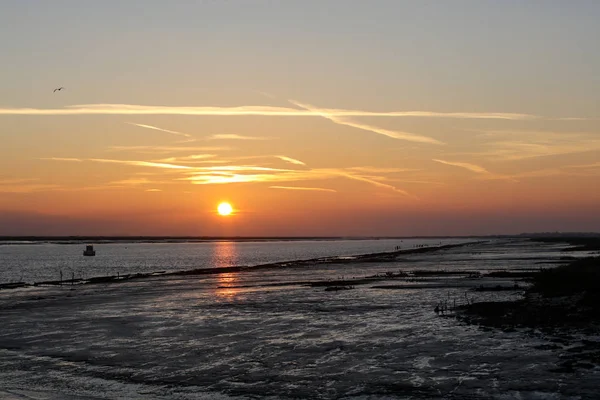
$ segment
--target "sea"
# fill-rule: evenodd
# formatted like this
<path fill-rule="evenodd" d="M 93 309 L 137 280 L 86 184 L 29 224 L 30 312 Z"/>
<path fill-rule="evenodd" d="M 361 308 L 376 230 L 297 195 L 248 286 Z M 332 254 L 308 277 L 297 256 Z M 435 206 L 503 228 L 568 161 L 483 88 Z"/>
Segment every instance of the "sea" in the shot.
<path fill-rule="evenodd" d="M 313 240 L 201 241 L 176 242 L 168 241 L 140 242 L 103 240 L 100 244 L 92 243 L 97 254 L 93 257 L 83 257 L 83 251 L 88 243 L 79 241 L 9 242 L 0 245 L 0 283 L 17 282 L 35 282 L 59 280 L 62 272 L 63 279 L 85 279 L 93 277 L 164 271 L 169 272 L 195 269 L 240 266 L 249 266 L 305 259 L 313 259 L 321 257 L 344 256 L 392 251 L 398 246 L 407 250 L 419 246 L 430 246 L 459 243 L 476 240 L 470 239 L 427 238 L 427 239 Z"/>
<path fill-rule="evenodd" d="M 331 291 L 315 283 L 424 271 L 461 271 L 465 273 L 548 268 L 591 253 L 566 250 L 567 244 L 534 242 L 524 238 L 429 238 L 425 239 L 234 241 L 179 243 L 95 243 L 96 257 L 83 257 L 84 243 L 15 243 L 0 245 L 0 283 L 42 281 L 76 278 L 162 272 L 145 278 L 93 284 L 40 285 L 0 291 L 0 399 L 294 399 L 600 399 L 600 367 L 570 372 L 556 371 L 562 355 L 571 348 L 536 330 L 496 330 L 462 323 L 451 314 L 441 315 L 433 310 L 441 302 L 448 304 L 520 298 L 525 283 L 519 282 L 516 291 L 480 292 L 471 290 L 485 281 L 462 276 L 395 278 Z M 272 264 L 269 268 L 196 275 L 170 274 L 166 272 Z M 402 251 L 426 247 L 433 251 L 405 253 L 390 261 L 374 259 L 352 260 L 356 255 L 394 251 L 398 245 Z M 308 263 L 293 263 L 297 260 L 316 260 Z"/>

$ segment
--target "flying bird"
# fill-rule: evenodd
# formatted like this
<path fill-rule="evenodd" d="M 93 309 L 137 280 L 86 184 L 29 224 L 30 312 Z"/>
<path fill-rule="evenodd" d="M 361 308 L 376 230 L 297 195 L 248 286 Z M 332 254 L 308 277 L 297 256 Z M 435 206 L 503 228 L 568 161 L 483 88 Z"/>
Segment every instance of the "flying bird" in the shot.
<path fill-rule="evenodd" d="M 61 87 L 54 89 L 53 92 L 60 91 L 64 89 L 64 87 Z"/>

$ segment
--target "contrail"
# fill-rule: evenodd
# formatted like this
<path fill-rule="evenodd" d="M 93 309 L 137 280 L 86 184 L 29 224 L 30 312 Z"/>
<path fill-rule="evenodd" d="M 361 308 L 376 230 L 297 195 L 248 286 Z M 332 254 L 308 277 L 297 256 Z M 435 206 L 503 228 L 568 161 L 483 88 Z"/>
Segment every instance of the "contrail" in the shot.
<path fill-rule="evenodd" d="M 188 134 L 176 131 L 165 129 L 150 125 L 127 122 L 127 124 L 149 129 L 160 131 L 167 133 L 174 134 L 172 135 L 182 136 L 188 138 L 192 138 L 192 136 Z"/>
<path fill-rule="evenodd" d="M 235 134 L 216 134 L 211 136 L 210 136 L 206 139 L 211 140 L 266 140 L 270 138 L 264 137 L 247 136 Z"/>
<path fill-rule="evenodd" d="M 280 159 L 283 161 L 289 162 L 289 163 L 297 165 L 306 165 L 305 163 L 301 161 L 290 157 L 279 155 L 278 155 L 273 156 Z"/>
<path fill-rule="evenodd" d="M 433 161 L 444 164 L 457 167 L 463 168 L 471 171 L 477 173 L 490 173 L 486 169 L 477 165 L 463 162 L 453 162 L 436 159 L 433 159 Z"/>
<path fill-rule="evenodd" d="M 210 116 L 299 116 L 314 117 L 327 115 L 331 117 L 408 117 L 431 118 L 480 119 L 528 120 L 544 118 L 536 115 L 519 113 L 500 113 L 446 112 L 422 111 L 374 111 L 320 108 L 310 106 L 313 110 L 268 106 L 244 106 L 228 107 L 206 106 L 167 106 L 116 104 L 85 104 L 83 105 L 74 105 L 56 109 L 24 108 L 0 108 L 0 115 L 120 115 L 187 115 Z M 553 118 L 565 120 L 586 120 L 589 118 Z M 297 104 L 298 107 L 305 108 Z"/>
<path fill-rule="evenodd" d="M 317 113 L 321 116 L 337 124 L 348 126 L 397 139 L 415 142 L 438 144 L 443 144 L 443 143 L 435 139 L 407 132 L 394 131 L 376 127 L 365 124 L 352 121 L 346 118 L 343 118 L 330 113 L 328 110 L 317 109 L 310 105 L 303 104 L 293 100 L 288 100 L 293 104 L 308 111 Z"/>

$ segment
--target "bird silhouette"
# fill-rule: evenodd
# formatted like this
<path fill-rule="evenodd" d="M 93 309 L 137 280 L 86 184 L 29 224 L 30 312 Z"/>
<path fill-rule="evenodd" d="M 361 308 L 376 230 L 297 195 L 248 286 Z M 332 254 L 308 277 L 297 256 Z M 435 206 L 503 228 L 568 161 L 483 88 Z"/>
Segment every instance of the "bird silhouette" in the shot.
<path fill-rule="evenodd" d="M 64 87 L 61 87 L 54 89 L 53 92 L 60 91 L 64 89 Z"/>

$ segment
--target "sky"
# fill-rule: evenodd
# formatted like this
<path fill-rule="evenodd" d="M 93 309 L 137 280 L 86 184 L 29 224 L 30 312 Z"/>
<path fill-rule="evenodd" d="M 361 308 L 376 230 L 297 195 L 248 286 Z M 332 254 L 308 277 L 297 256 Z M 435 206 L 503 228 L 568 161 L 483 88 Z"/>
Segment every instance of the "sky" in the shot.
<path fill-rule="evenodd" d="M 269 0 L 125 1 L 5 0 L 0 7 L 0 235 L 194 235 L 217 236 L 385 236 L 509 234 L 547 231 L 600 231 L 600 53 L 598 49 L 600 1 L 437 1 Z M 235 212 L 225 218 L 216 212 L 218 203 L 230 202 Z"/>

